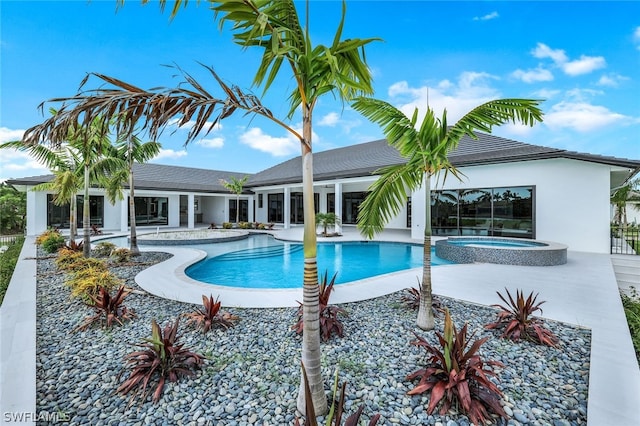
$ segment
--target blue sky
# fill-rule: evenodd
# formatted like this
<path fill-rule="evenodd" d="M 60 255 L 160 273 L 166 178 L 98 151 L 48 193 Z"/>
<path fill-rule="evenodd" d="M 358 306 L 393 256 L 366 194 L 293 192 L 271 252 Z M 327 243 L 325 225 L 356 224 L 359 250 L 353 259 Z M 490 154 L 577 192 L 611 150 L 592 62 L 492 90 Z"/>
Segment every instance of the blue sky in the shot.
<path fill-rule="evenodd" d="M 544 123 L 531 128 L 509 125 L 494 129 L 494 134 L 533 144 L 624 158 L 640 159 L 640 1 L 578 2 L 516 2 L 348 1 L 344 37 L 382 38 L 366 47 L 367 61 L 373 73 L 375 97 L 390 102 L 409 114 L 415 106 L 424 112 L 427 102 L 439 114 L 446 107 L 450 123 L 473 107 L 492 99 L 512 97 L 543 99 Z M 11 1 L 1 0 L 0 79 L 0 142 L 21 138 L 23 131 L 45 119 L 37 108 L 43 100 L 74 95 L 87 72 L 107 74 L 146 89 L 159 86 L 172 87 L 180 81 L 173 70 L 162 65 L 176 64 L 193 75 L 216 94 L 217 87 L 198 62 L 211 66 L 229 83 L 262 95 L 262 89 L 251 86 L 261 51 L 243 49 L 232 43 L 229 29 L 220 30 L 205 2 L 190 1 L 173 21 L 154 3 L 143 6 L 137 1 L 130 0 L 116 13 L 116 1 Z M 184 147 L 185 129 L 167 129 L 159 140 L 164 148 L 156 163 L 254 173 L 300 154 L 299 143 L 282 130 L 261 119 L 238 116 L 225 121 L 210 134 Z M 383 133 L 357 113 L 326 95 L 315 108 L 313 150 L 318 151 L 380 139 Z M 311 0 L 311 36 L 314 44 L 330 44 L 340 17 L 341 2 Z M 48 173 L 25 154 L 4 150 L 0 152 L 0 180 Z M 292 87 L 291 73 L 284 66 L 280 77 L 262 100 L 277 116 L 284 117 L 288 111 L 287 97 Z M 290 124 L 302 127 L 297 116 Z M 95 88 L 99 83 L 95 80 L 86 87 Z M 304 3 L 298 5 L 302 17 Z"/>

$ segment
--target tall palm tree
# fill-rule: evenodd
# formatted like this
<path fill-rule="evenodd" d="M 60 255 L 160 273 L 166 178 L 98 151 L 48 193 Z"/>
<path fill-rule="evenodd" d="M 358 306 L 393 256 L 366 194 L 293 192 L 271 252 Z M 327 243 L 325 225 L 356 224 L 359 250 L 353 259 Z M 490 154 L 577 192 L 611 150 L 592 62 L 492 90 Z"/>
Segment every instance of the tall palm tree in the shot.
<path fill-rule="evenodd" d="M 80 161 L 71 145 L 66 145 L 57 149 L 53 149 L 41 144 L 32 145 L 23 143 L 21 140 L 11 141 L 0 144 L 0 149 L 11 149 L 26 152 L 54 173 L 54 180 L 37 185 L 32 190 L 39 191 L 54 191 L 53 203 L 59 205 L 70 204 L 70 239 L 75 239 L 77 234 L 76 227 L 76 196 L 81 187 L 81 180 L 76 171 L 80 168 Z"/>
<path fill-rule="evenodd" d="M 229 0 L 210 2 L 221 24 L 231 23 L 235 42 L 244 47 L 263 48 L 262 60 L 254 79 L 254 85 L 262 85 L 266 93 L 285 62 L 291 70 L 296 84 L 289 96 L 290 110 L 286 120 L 290 121 L 299 110 L 302 115 L 302 134 L 283 120 L 276 117 L 255 96 L 223 82 L 211 67 L 206 67 L 225 94 L 225 99 L 216 98 L 189 74 L 182 72 L 186 82 L 171 89 L 158 88 L 147 91 L 112 77 L 96 73 L 89 74 L 83 81 L 76 96 L 52 99 L 48 102 L 62 102 L 64 107 L 57 115 L 26 131 L 23 140 L 33 144 L 47 139 L 54 143 L 61 140 L 64 128 L 80 122 L 80 130 L 89 128 L 93 120 L 102 116 L 115 119 L 114 127 L 119 137 L 129 137 L 137 127 L 146 130 L 150 139 L 155 140 L 165 127 L 179 117 L 178 125 L 187 125 L 192 119 L 195 123 L 187 134 L 186 145 L 202 133 L 208 134 L 221 120 L 239 110 L 264 117 L 280 126 L 299 140 L 301 145 L 304 216 L 304 274 L 303 291 L 305 331 L 303 335 L 302 360 L 307 372 L 307 381 L 311 389 L 315 411 L 320 414 L 328 411 L 321 370 L 321 360 L 319 328 L 319 290 L 317 268 L 317 244 L 315 231 L 312 154 L 312 121 L 314 108 L 321 96 L 330 93 L 344 101 L 349 101 L 358 96 L 372 94 L 372 78 L 364 57 L 364 46 L 377 39 L 341 39 L 347 5 L 343 2 L 341 19 L 331 46 L 312 45 L 307 21 L 305 29 L 301 26 L 294 0 Z M 93 90 L 83 90 L 84 86 L 93 76 L 107 84 Z M 302 376 L 297 406 L 303 413 L 305 407 L 304 380 Z M 174 0 L 173 14 L 178 12 L 182 0 Z M 163 8 L 167 1 L 161 0 L 160 4 Z"/>
<path fill-rule="evenodd" d="M 134 174 L 133 167 L 134 163 L 144 163 L 156 157 L 160 152 L 161 144 L 157 142 L 151 141 L 143 143 L 138 137 L 132 135 L 124 140 L 120 140 L 116 145 L 115 156 L 126 163 L 127 167 L 118 169 L 109 175 L 105 184 L 106 194 L 109 200 L 113 204 L 118 199 L 123 200 L 123 186 L 126 181 L 129 187 L 129 192 L 130 242 L 130 252 L 132 256 L 140 256 L 140 251 L 137 243 L 136 220 Z"/>
<path fill-rule="evenodd" d="M 441 119 L 437 119 L 432 109 L 428 108 L 420 124 L 418 108 L 414 110 L 412 117 L 408 118 L 403 112 L 386 102 L 370 98 L 359 98 L 353 104 L 354 109 L 376 124 L 380 125 L 389 143 L 397 149 L 407 163 L 382 168 L 376 173 L 382 175 L 370 186 L 368 195 L 360 207 L 357 226 L 363 234 L 370 238 L 383 230 L 386 223 L 399 214 L 407 199 L 407 191 L 413 192 L 422 188 L 425 193 L 424 253 L 423 258 L 423 277 L 420 295 L 420 305 L 417 320 L 417 326 L 426 330 L 433 329 L 431 266 L 431 238 L 432 234 L 430 205 L 431 195 L 430 189 L 432 176 L 442 173 L 445 180 L 448 172 L 459 179 L 459 174 L 448 158 L 448 154 L 456 148 L 461 138 L 465 135 L 477 140 L 474 131 L 491 132 L 492 128 L 509 122 L 518 122 L 531 126 L 542 119 L 542 113 L 538 106 L 541 101 L 521 99 L 504 99 L 487 102 L 471 110 L 452 126 L 447 126 L 446 109 Z"/>
<path fill-rule="evenodd" d="M 611 195 L 611 203 L 614 207 L 614 222 L 622 226 L 622 228 L 626 228 L 628 220 L 627 219 L 627 205 L 631 202 L 635 202 L 640 201 L 640 178 L 626 182 L 626 184 L 616 189 Z"/>
<path fill-rule="evenodd" d="M 245 176 L 240 179 L 238 179 L 232 176 L 228 181 L 224 179 L 220 179 L 220 184 L 224 186 L 228 190 L 232 193 L 236 195 L 236 217 L 235 224 L 239 223 L 240 201 L 240 196 L 243 192 L 244 186 L 249 177 L 250 176 Z"/>

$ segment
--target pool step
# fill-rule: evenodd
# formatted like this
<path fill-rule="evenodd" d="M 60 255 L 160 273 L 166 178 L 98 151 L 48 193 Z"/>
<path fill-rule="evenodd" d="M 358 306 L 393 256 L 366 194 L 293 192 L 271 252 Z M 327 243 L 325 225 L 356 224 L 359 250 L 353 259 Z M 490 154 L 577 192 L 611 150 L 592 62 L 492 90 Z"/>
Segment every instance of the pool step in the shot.
<path fill-rule="evenodd" d="M 636 255 L 612 255 L 611 260 L 618 285 L 621 291 L 630 296 L 632 292 L 631 286 L 640 293 L 640 256 Z"/>
<path fill-rule="evenodd" d="M 218 261 L 226 261 L 247 260 L 280 256 L 297 252 L 302 250 L 303 246 L 299 244 L 293 245 L 284 245 L 260 247 L 250 249 L 246 249 L 227 253 L 214 258 Z"/>

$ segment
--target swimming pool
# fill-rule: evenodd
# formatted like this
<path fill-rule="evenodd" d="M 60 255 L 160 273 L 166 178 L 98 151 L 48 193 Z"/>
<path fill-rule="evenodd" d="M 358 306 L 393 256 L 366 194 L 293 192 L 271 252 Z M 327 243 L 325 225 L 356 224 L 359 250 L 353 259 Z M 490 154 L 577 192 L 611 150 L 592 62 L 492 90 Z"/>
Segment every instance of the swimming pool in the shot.
<path fill-rule="evenodd" d="M 221 243 L 195 247 L 207 251 L 207 258 L 185 269 L 186 276 L 198 281 L 224 286 L 246 288 L 301 288 L 303 279 L 303 246 L 299 243 L 279 241 L 268 235 L 251 235 L 248 239 L 229 243 Z M 318 270 L 320 275 L 326 270 L 330 278 L 337 272 L 336 285 L 408 269 L 422 267 L 423 251 L 422 245 L 385 242 L 342 242 L 338 243 L 318 243 Z M 450 264 L 454 262 L 437 258 L 432 249 L 432 265 Z"/>

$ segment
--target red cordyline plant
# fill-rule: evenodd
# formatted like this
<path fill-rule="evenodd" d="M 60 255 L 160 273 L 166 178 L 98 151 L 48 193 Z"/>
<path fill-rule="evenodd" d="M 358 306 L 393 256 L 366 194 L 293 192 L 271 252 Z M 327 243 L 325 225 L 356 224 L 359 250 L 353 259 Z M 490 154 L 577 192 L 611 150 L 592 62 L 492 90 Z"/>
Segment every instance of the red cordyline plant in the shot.
<path fill-rule="evenodd" d="M 123 304 L 124 299 L 128 296 L 129 292 L 123 284 L 112 297 L 105 287 L 100 286 L 96 296 L 88 295 L 90 302 L 86 304 L 95 309 L 95 314 L 86 318 L 76 329 L 80 331 L 85 330 L 95 322 L 100 321 L 104 321 L 106 328 L 110 328 L 115 321 L 122 326 L 124 321 L 130 320 L 136 315 L 132 310 L 128 310 Z"/>
<path fill-rule="evenodd" d="M 420 297 L 422 286 L 422 284 L 418 278 L 418 287 L 410 287 L 405 289 L 401 297 L 401 303 L 408 308 L 414 310 L 418 310 L 420 303 Z M 432 297 L 432 310 L 435 317 L 438 317 L 440 312 L 443 310 L 442 305 L 439 299 L 434 295 Z"/>
<path fill-rule="evenodd" d="M 440 406 L 439 414 L 443 415 L 453 406 L 469 417 L 472 422 L 479 425 L 489 423 L 494 415 L 506 419 L 507 416 L 500 403 L 502 392 L 488 377 L 496 377 L 496 373 L 484 366 L 490 366 L 504 368 L 503 364 L 497 361 L 483 361 L 477 353 L 481 345 L 487 341 L 488 337 L 476 340 L 468 347 L 471 339 L 467 337 L 467 323 L 458 333 L 449 313 L 445 308 L 444 334 L 436 333 L 440 347 L 433 346 L 424 338 L 415 334 L 417 339 L 410 343 L 425 349 L 429 355 L 426 367 L 418 370 L 407 376 L 406 380 L 413 380 L 419 378 L 420 382 L 408 392 L 409 396 L 431 391 L 431 395 L 427 409 L 427 414 L 432 414 L 436 408 Z"/>
<path fill-rule="evenodd" d="M 344 327 L 339 318 L 340 315 L 349 316 L 345 310 L 334 305 L 329 305 L 329 299 L 334 286 L 337 273 L 335 273 L 330 282 L 327 282 L 328 277 L 326 270 L 319 284 L 319 300 L 320 322 L 320 330 L 322 341 L 328 341 L 334 332 L 340 337 L 344 337 L 343 331 Z M 297 314 L 298 320 L 292 327 L 298 334 L 302 333 L 304 328 L 303 315 L 303 304 L 301 303 Z"/>
<path fill-rule="evenodd" d="M 484 328 L 491 329 L 499 329 L 503 330 L 502 337 L 515 341 L 522 339 L 535 343 L 554 347 L 558 345 L 558 338 L 549 330 L 545 328 L 541 319 L 531 316 L 534 312 L 538 311 L 542 312 L 541 306 L 545 301 L 537 302 L 538 293 L 534 296 L 532 291 L 525 300 L 523 293 L 519 290 L 516 291 L 516 297 L 515 301 L 509 291 L 505 288 L 508 298 L 508 302 L 500 292 L 496 292 L 500 298 L 504 301 L 507 306 L 497 304 L 491 305 L 501 309 L 495 322 L 487 324 Z"/>
<path fill-rule="evenodd" d="M 336 369 L 333 391 L 333 400 L 328 414 L 326 418 L 326 426 L 357 426 L 364 409 L 364 405 L 360 406 L 357 411 L 345 419 L 344 424 L 341 423 L 344 412 L 344 406 L 346 394 L 346 388 L 347 382 L 343 382 L 339 398 L 337 393 L 338 387 L 338 372 Z M 302 363 L 302 370 L 304 379 L 305 401 L 305 411 L 306 423 L 301 424 L 300 419 L 296 416 L 294 426 L 318 426 L 310 389 L 307 380 L 306 369 Z M 376 426 L 380 418 L 380 414 L 375 414 L 369 421 L 368 426 Z"/>
<path fill-rule="evenodd" d="M 211 294 L 208 298 L 203 294 L 203 308 L 198 308 L 193 312 L 185 314 L 184 315 L 187 319 L 187 325 L 193 324 L 202 329 L 205 334 L 214 326 L 218 325 L 226 329 L 233 326 L 238 317 L 227 312 L 220 311 L 221 303 L 216 297 L 215 301 Z"/>
<path fill-rule="evenodd" d="M 160 399 L 166 379 L 174 383 L 182 377 L 192 376 L 195 374 L 193 370 L 202 366 L 205 357 L 189 350 L 177 343 L 179 319 L 172 325 L 167 325 L 162 330 L 155 320 L 152 320 L 152 337 L 145 339 L 145 343 L 138 345 L 144 349 L 125 355 L 125 365 L 131 370 L 128 378 L 118 387 L 117 391 L 124 394 L 134 391 L 131 401 L 137 396 L 144 400 L 148 394 L 147 388 L 150 383 L 157 380 L 152 399 L 154 403 Z"/>

